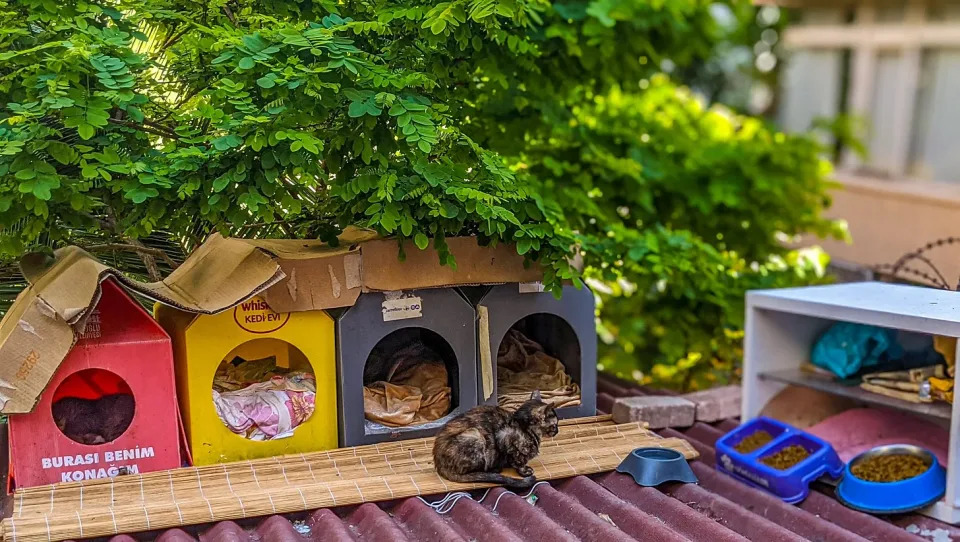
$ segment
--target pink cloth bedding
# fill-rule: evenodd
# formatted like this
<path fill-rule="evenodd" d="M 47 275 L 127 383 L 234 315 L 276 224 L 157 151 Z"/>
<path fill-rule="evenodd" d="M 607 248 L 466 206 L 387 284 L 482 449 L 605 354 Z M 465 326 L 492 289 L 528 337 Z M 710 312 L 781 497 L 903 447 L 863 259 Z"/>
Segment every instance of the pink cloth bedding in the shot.
<path fill-rule="evenodd" d="M 265 378 L 266 380 L 243 386 L 236 377 L 247 363 L 252 365 L 264 361 L 258 360 L 252 362 L 245 362 L 237 366 L 218 371 L 214 381 L 213 400 L 218 415 L 223 423 L 233 432 L 251 440 L 262 441 L 292 437 L 295 428 L 304 422 L 314 412 L 316 389 L 314 375 L 302 372 L 280 373 L 276 365 L 260 367 L 244 376 Z"/>

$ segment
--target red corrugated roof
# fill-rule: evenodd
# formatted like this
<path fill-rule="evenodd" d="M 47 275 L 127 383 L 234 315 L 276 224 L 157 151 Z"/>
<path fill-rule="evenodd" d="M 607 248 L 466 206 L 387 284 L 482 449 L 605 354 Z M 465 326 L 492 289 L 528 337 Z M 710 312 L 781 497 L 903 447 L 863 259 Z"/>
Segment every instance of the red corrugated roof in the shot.
<path fill-rule="evenodd" d="M 875 541 L 960 540 L 960 529 L 916 514 L 884 519 L 851 510 L 833 499 L 831 487 L 819 483 L 804 502 L 795 507 L 759 490 L 753 489 L 715 470 L 714 442 L 737 423 L 733 419 L 714 425 L 700 423 L 681 431 L 665 429 L 660 434 L 685 438 L 700 452 L 701 458 L 691 463 L 700 484 L 667 484 L 658 488 L 639 487 L 629 476 L 612 472 L 597 476 L 554 481 L 535 487 L 535 504 L 499 488 L 491 489 L 481 502 L 463 497 L 442 515 L 417 498 L 315 511 L 309 514 L 278 516 L 240 522 L 231 522 L 112 538 L 117 542 L 138 540 L 223 542 L 362 541 L 408 540 L 415 541 L 640 541 L 732 541 L 755 540 L 766 542 L 798 540 L 843 541 Z M 600 409 L 608 410 L 616 396 L 670 393 L 642 388 L 604 377 L 599 385 Z M 432 496 L 426 499 L 434 503 L 443 496 Z"/>

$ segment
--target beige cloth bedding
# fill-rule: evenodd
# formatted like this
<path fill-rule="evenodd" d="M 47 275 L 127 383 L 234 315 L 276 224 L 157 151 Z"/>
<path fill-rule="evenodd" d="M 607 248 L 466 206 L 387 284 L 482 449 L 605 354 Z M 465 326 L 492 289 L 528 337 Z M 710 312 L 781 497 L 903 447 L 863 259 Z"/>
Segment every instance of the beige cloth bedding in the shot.
<path fill-rule="evenodd" d="M 392 371 L 385 381 L 377 381 L 365 386 L 363 390 L 365 418 L 371 421 L 392 427 L 399 427 L 422 424 L 439 419 L 448 414 L 451 408 L 451 389 L 448 384 L 448 373 L 444 363 L 429 359 L 435 356 L 418 356 L 422 348 L 402 349 L 398 354 Z"/>
<path fill-rule="evenodd" d="M 498 405 L 512 411 L 529 398 L 533 391 L 539 390 L 544 401 L 558 407 L 578 406 L 581 402 L 580 387 L 573 381 L 562 362 L 546 353 L 540 344 L 530 339 L 516 329 L 510 329 L 498 349 L 497 367 Z"/>

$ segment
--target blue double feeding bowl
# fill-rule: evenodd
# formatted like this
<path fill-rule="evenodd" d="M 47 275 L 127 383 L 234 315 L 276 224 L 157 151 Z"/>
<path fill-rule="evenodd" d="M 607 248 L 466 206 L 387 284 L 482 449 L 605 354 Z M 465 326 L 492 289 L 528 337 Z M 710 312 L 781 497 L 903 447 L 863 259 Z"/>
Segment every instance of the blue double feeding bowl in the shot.
<path fill-rule="evenodd" d="M 804 500 L 809 492 L 809 483 L 825 475 L 835 480 L 843 474 L 845 466 L 831 445 L 821 439 L 794 427 L 766 417 L 759 417 L 748 422 L 720 438 L 716 444 L 718 469 L 750 485 L 772 493 L 787 503 L 793 504 Z M 785 470 L 780 470 L 766 465 L 760 460 L 775 455 L 788 446 L 802 446 L 809 453 L 806 458 Z M 774 438 L 759 448 L 746 453 L 738 452 L 734 447 L 757 431 L 765 431 Z"/>

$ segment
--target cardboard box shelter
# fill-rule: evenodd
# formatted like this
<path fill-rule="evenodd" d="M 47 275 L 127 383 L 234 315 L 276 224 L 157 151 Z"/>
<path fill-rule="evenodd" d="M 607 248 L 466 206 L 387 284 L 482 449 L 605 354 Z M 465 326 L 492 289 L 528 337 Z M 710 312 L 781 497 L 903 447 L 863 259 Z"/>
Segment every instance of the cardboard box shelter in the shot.
<path fill-rule="evenodd" d="M 479 395 L 481 403 L 497 404 L 498 393 L 497 378 L 497 355 L 501 344 L 510 329 L 516 327 L 528 337 L 541 345 L 546 353 L 560 360 L 573 380 L 580 386 L 581 402 L 579 406 L 559 408 L 556 413 L 562 418 L 593 416 L 596 412 L 597 344 L 595 317 L 595 300 L 592 292 L 586 287 L 578 289 L 573 286 L 564 286 L 561 299 L 539 289 L 537 283 L 529 284 L 510 283 L 491 287 L 484 292 L 475 290 L 468 295 L 477 300 L 479 348 Z"/>
<path fill-rule="evenodd" d="M 455 288 L 434 288 L 392 293 L 373 292 L 362 294 L 354 305 L 345 311 L 337 320 L 337 346 L 339 397 L 340 441 L 342 446 L 351 446 L 432 435 L 450 418 L 477 405 L 475 310 Z M 387 366 L 374 367 L 374 350 L 387 354 L 408 346 L 413 341 L 420 341 L 443 358 L 451 391 L 451 411 L 437 421 L 393 427 L 365 420 L 363 385 L 387 379 L 391 368 Z"/>
<path fill-rule="evenodd" d="M 17 488 L 57 483 L 113 477 L 122 473 L 135 474 L 181 467 L 181 429 L 175 391 L 173 359 L 170 339 L 153 318 L 113 280 L 103 282 L 99 300 L 87 319 L 82 334 L 56 370 L 47 387 L 40 394 L 31 412 L 9 415 L 11 473 Z M 102 415 L 96 422 L 86 417 L 87 412 L 73 407 L 72 416 L 84 416 L 83 429 L 116 437 L 98 444 L 105 438 L 92 439 L 92 433 L 69 436 L 57 426 L 55 405 L 77 404 L 79 398 L 86 405 L 88 400 L 111 399 L 121 395 L 133 398 L 132 418 L 114 404 L 97 412 Z M 25 377 L 44 359 L 35 355 L 17 370 Z M 65 425 L 68 432 L 76 425 Z M 86 440 L 74 440 L 78 436 Z"/>
<path fill-rule="evenodd" d="M 195 464 L 201 465 L 330 449 L 337 447 L 337 402 L 334 327 L 334 320 L 324 311 L 316 310 L 293 313 L 277 313 L 258 296 L 240 303 L 230 310 L 213 315 L 197 315 L 159 304 L 155 311 L 157 318 L 174 340 L 178 389 L 188 440 Z M 212 396 L 212 390 L 215 374 L 223 362 L 229 362 L 237 357 L 247 360 L 262 359 L 273 355 L 278 367 L 312 373 L 316 383 L 313 411 L 288 437 L 259 441 L 252 440 L 233 432 L 220 420 Z"/>

